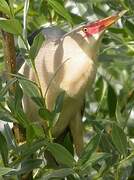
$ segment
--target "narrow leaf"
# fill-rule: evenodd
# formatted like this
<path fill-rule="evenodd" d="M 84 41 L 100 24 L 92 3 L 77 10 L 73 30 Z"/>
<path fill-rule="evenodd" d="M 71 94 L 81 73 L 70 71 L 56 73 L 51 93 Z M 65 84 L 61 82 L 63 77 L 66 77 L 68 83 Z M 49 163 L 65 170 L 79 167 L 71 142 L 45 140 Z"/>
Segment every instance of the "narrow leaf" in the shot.
<path fill-rule="evenodd" d="M 116 94 L 112 86 L 109 84 L 108 87 L 108 99 L 107 104 L 108 102 L 109 115 L 111 118 L 115 117 L 116 112 L 117 98 Z"/>
<path fill-rule="evenodd" d="M 60 93 L 56 100 L 54 111 L 56 113 L 60 113 L 62 109 L 63 105 L 64 98 L 65 94 L 65 91 L 64 91 Z"/>
<path fill-rule="evenodd" d="M 100 16 L 104 18 L 105 17 L 107 17 L 107 15 L 104 10 L 103 11 L 100 7 L 99 9 L 99 6 L 97 6 L 93 5 L 94 13 L 95 13 Z"/>
<path fill-rule="evenodd" d="M 47 180 L 55 178 L 59 178 L 57 179 L 61 178 L 59 179 L 67 177 L 69 175 L 74 173 L 72 169 L 68 168 L 62 168 L 64 169 L 54 170 L 51 172 L 45 174 L 42 178 L 45 178 L 43 179 Z"/>
<path fill-rule="evenodd" d="M 12 34 L 19 35 L 22 33 L 22 27 L 20 23 L 17 19 L 10 19 L 0 18 L 0 28 L 3 30 Z"/>
<path fill-rule="evenodd" d="M 14 138 L 12 131 L 7 123 L 6 125 L 5 123 L 4 128 L 5 132 L 4 130 L 5 134 L 6 140 L 9 148 L 15 150 L 17 153 L 17 145 Z"/>
<path fill-rule="evenodd" d="M 15 75 L 18 79 L 18 80 L 22 87 L 24 94 L 31 98 L 32 98 L 32 99 L 36 104 L 40 106 L 44 106 L 43 101 L 41 98 L 40 94 L 39 89 L 35 82 L 29 80 L 25 77 L 21 75 Z"/>
<path fill-rule="evenodd" d="M 105 82 L 102 77 L 103 76 L 100 76 L 96 83 L 95 95 L 96 99 L 100 104 L 103 99 L 105 95 L 106 90 L 107 88 L 105 87 L 107 87 Z"/>
<path fill-rule="evenodd" d="M 18 147 L 19 151 L 20 153 L 21 151 L 21 156 L 24 157 L 29 156 L 36 152 L 38 150 L 42 148 L 42 147 L 47 145 L 49 143 L 47 141 L 43 139 L 44 140 L 39 140 L 35 142 L 31 142 L 33 143 L 31 145 L 27 144 L 24 144 Z"/>
<path fill-rule="evenodd" d="M 16 112 L 18 108 L 18 107 L 22 107 L 22 102 L 23 92 L 21 88 L 17 82 L 16 84 L 16 88 L 15 99 L 15 103 L 14 101 Z"/>
<path fill-rule="evenodd" d="M 127 179 L 125 180 L 130 179 L 128 178 L 132 179 L 130 178 L 131 176 L 131 175 L 133 171 L 133 166 L 132 162 L 133 160 L 131 162 L 130 158 L 129 160 L 122 161 L 122 163 L 117 167 L 118 169 L 118 179 L 125 179 L 123 180 Z M 133 159 L 133 157 L 131 158 Z"/>
<path fill-rule="evenodd" d="M 63 6 L 58 2 L 55 0 L 48 0 L 49 5 L 61 16 L 65 18 L 67 20 L 72 24 L 72 19 L 70 15 L 64 7 L 65 6 Z"/>
<path fill-rule="evenodd" d="M 22 162 L 21 167 L 21 169 L 16 173 L 18 174 L 22 174 L 26 172 L 28 172 L 36 168 L 39 168 L 42 163 L 42 160 L 40 159 L 26 159 L 26 160 Z"/>
<path fill-rule="evenodd" d="M 13 78 L 9 80 L 6 84 L 0 91 L 0 96 L 4 96 L 7 92 L 9 89 L 10 87 L 11 89 L 11 86 L 15 83 L 17 79 L 15 78 Z"/>
<path fill-rule="evenodd" d="M 10 13 L 10 9 L 7 2 L 5 1 L 7 0 L 0 0 L 0 11 L 4 13 L 5 14 L 10 15 L 8 16 L 12 15 Z"/>
<path fill-rule="evenodd" d="M 39 50 L 41 47 L 41 46 L 45 39 L 44 38 L 43 34 L 41 33 L 39 33 L 34 39 L 33 43 L 30 49 L 30 54 L 33 60 L 34 60 L 37 55 Z"/>
<path fill-rule="evenodd" d="M 0 177 L 8 173 L 14 169 L 4 167 L 0 167 Z"/>
<path fill-rule="evenodd" d="M 133 31 L 134 27 L 134 23 L 133 23 L 130 21 L 126 19 L 125 24 L 125 29 L 128 34 L 133 38 L 134 38 L 134 34 Z"/>
<path fill-rule="evenodd" d="M 127 154 L 127 140 L 126 136 L 124 132 L 120 127 L 115 124 L 113 124 L 112 129 L 112 134 L 111 132 L 112 140 L 117 149 L 120 153 L 122 156 L 123 154 L 125 158 Z"/>
<path fill-rule="evenodd" d="M 4 111 L 0 110 L 0 120 L 7 122 L 16 122 L 16 120 L 11 116 L 12 115 L 7 112 L 9 111 L 6 111 L 2 110 Z"/>
<path fill-rule="evenodd" d="M 10 7 L 10 11 L 13 18 L 14 16 L 14 9 L 13 4 L 14 6 L 14 0 L 9 0 L 8 2 Z"/>
<path fill-rule="evenodd" d="M 85 162 L 87 163 L 85 163 L 81 166 L 81 170 L 84 171 L 89 167 L 98 162 L 99 161 L 107 159 L 111 156 L 110 155 L 109 153 L 105 153 L 101 152 L 103 153 L 93 153 L 88 161 Z"/>
<path fill-rule="evenodd" d="M 84 149 L 82 154 L 79 160 L 79 163 L 82 164 L 84 164 L 87 160 L 88 162 L 88 158 L 89 159 L 93 152 L 95 152 L 96 149 L 100 141 L 101 135 L 102 134 L 96 134 L 89 142 Z"/>
<path fill-rule="evenodd" d="M 75 162 L 75 161 L 72 155 L 71 154 L 66 148 L 59 144 L 55 143 L 51 143 L 49 144 L 48 145 L 48 151 L 50 151 L 56 160 L 56 161 L 69 167 L 73 167 Z"/>
<path fill-rule="evenodd" d="M 22 165 L 17 167 L 19 168 L 15 169 L 11 169 L 10 173 L 9 171 L 8 174 L 9 176 L 14 175 L 20 175 L 30 171 L 34 169 L 35 169 L 39 168 L 42 163 L 42 160 L 40 159 L 30 159 L 26 158 L 28 159 L 22 161 L 21 164 Z"/>
<path fill-rule="evenodd" d="M 54 117 L 55 117 L 55 113 L 51 112 L 47 109 L 43 108 L 40 108 L 39 111 L 40 118 L 41 116 L 44 120 L 53 121 Z"/>
<path fill-rule="evenodd" d="M 2 133 L 0 131 L 0 151 L 3 161 L 4 165 L 6 166 L 8 163 L 8 148 L 6 140 Z"/>

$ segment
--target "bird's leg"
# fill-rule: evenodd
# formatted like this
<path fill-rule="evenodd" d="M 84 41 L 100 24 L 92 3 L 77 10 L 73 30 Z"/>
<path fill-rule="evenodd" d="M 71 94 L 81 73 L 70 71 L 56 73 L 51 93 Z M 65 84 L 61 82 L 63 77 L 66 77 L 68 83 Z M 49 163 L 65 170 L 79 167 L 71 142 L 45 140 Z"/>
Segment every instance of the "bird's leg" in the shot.
<path fill-rule="evenodd" d="M 81 111 L 80 111 L 78 112 L 77 112 L 76 116 L 71 120 L 69 124 L 69 128 L 70 128 L 73 139 L 73 142 L 75 146 L 76 152 L 76 153 L 79 157 L 83 149 L 84 144 L 83 141 L 83 131 L 82 118 Z"/>

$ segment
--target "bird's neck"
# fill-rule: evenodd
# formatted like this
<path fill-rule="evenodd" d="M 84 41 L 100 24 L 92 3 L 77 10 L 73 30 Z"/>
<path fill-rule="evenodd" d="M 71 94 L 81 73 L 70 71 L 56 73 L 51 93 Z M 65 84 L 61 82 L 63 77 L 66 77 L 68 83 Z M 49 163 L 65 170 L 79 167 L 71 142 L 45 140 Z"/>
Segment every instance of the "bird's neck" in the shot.
<path fill-rule="evenodd" d="M 99 53 L 100 46 L 102 37 L 101 37 L 96 40 L 95 41 L 94 37 L 89 37 L 91 38 L 85 37 L 84 37 L 79 33 L 72 33 L 68 36 L 70 40 L 70 38 L 77 43 L 77 44 L 86 55 L 91 59 L 92 59 L 95 64 L 97 62 L 97 58 Z"/>
<path fill-rule="evenodd" d="M 94 63 L 96 63 L 98 58 L 100 47 L 101 43 L 101 39 L 103 38 L 101 38 L 96 41 L 94 41 L 94 39 L 89 38 L 91 39 L 85 38 L 87 39 L 84 39 L 82 46 L 83 49 L 90 58 L 91 59 L 92 59 Z"/>

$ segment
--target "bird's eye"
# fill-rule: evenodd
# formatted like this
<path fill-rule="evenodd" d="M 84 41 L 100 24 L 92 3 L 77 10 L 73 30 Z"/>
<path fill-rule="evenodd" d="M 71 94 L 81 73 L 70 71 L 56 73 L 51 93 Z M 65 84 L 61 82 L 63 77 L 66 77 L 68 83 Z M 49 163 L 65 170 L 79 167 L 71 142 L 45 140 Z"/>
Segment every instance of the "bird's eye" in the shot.
<path fill-rule="evenodd" d="M 83 33 L 84 31 L 86 33 L 88 30 L 85 26 L 83 29 Z"/>

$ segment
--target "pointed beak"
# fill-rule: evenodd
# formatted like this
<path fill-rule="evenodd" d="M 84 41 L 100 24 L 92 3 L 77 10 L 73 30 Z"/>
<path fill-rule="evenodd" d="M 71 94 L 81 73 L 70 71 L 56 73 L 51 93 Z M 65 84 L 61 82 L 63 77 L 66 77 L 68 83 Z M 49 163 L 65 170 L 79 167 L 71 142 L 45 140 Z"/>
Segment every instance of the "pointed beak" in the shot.
<path fill-rule="evenodd" d="M 115 15 L 111 16 L 108 17 L 98 21 L 98 23 L 99 23 L 101 27 L 102 25 L 104 29 L 108 28 L 110 26 L 116 22 L 117 22 L 117 20 L 123 16 L 127 11 L 128 10 L 124 10 L 120 12 Z"/>
<path fill-rule="evenodd" d="M 102 32 L 107 29 L 107 28 L 113 24 L 127 12 L 127 10 L 124 10 L 120 12 L 115 15 L 111 16 L 108 17 L 100 20 L 98 20 L 92 23 L 88 24 L 83 27 L 83 31 L 85 32 L 86 36 L 93 36 L 91 35 L 95 34 L 99 32 Z"/>

